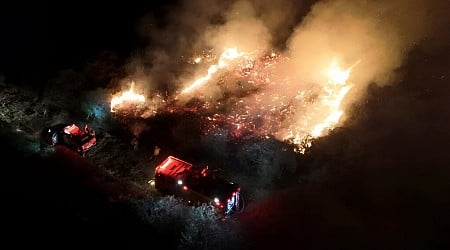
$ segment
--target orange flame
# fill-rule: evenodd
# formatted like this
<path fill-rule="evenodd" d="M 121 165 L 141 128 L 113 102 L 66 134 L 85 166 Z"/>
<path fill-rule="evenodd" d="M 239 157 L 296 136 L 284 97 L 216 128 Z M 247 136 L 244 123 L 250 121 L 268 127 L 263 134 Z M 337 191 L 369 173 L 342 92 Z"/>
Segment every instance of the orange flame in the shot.
<path fill-rule="evenodd" d="M 116 96 L 112 98 L 110 105 L 111 109 L 111 112 L 115 112 L 115 107 L 122 105 L 123 103 L 134 102 L 132 103 L 138 102 L 142 103 L 145 102 L 145 96 L 141 94 L 138 94 L 134 92 L 134 80 L 131 84 L 130 89 L 127 91 L 123 92 L 120 96 Z"/>
<path fill-rule="evenodd" d="M 360 62 L 358 61 L 350 67 L 344 70 L 340 68 L 336 60 L 334 59 L 326 70 L 329 80 L 323 88 L 324 95 L 321 96 L 318 109 L 319 113 L 315 113 L 314 116 L 319 116 L 321 122 L 311 126 L 309 132 L 301 133 L 302 129 L 294 126 L 290 127 L 288 134 L 285 138 L 299 147 L 295 150 L 301 153 L 304 153 L 306 148 L 310 146 L 313 139 L 324 135 L 324 131 L 333 129 L 340 120 L 344 113 L 341 106 L 342 102 L 351 88 L 353 86 L 347 82 L 352 69 Z M 308 114 L 307 118 L 312 118 L 309 116 Z"/>
<path fill-rule="evenodd" d="M 325 92 L 329 93 L 329 97 L 323 100 L 323 104 L 328 107 L 330 114 L 326 117 L 322 123 L 316 125 L 311 132 L 312 137 L 319 137 L 323 132 L 326 128 L 330 128 L 337 124 L 344 112 L 340 108 L 342 101 L 352 86 L 347 84 L 350 73 L 353 66 L 343 71 L 338 65 L 335 58 L 330 65 L 327 72 L 330 80 L 330 83 L 335 85 L 335 88 L 327 88 Z"/>
<path fill-rule="evenodd" d="M 235 59 L 243 55 L 243 53 L 242 52 L 238 52 L 236 48 L 227 48 L 221 55 L 217 64 L 215 64 L 209 67 L 206 75 L 197 79 L 191 84 L 187 87 L 182 90 L 180 94 L 185 94 L 190 92 L 195 89 L 203 85 L 209 80 L 210 80 L 213 74 L 214 74 L 220 69 L 227 67 L 229 63 L 230 62 Z"/>
<path fill-rule="evenodd" d="M 328 70 L 327 72 L 330 79 L 332 83 L 338 84 L 342 84 L 341 85 L 346 83 L 349 77 L 351 69 L 351 67 L 345 70 L 342 70 L 338 65 L 336 59 L 334 59 L 328 68 Z"/>

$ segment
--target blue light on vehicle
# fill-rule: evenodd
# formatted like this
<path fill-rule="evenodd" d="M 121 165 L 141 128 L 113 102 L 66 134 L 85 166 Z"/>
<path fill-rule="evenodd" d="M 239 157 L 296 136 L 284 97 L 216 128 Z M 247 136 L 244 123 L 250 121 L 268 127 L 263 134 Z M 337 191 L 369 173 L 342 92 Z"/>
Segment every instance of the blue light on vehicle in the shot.
<path fill-rule="evenodd" d="M 103 105 L 95 104 L 90 106 L 89 106 L 87 111 L 88 115 L 88 120 L 89 118 L 94 119 L 103 119 L 107 116 L 107 112 Z"/>

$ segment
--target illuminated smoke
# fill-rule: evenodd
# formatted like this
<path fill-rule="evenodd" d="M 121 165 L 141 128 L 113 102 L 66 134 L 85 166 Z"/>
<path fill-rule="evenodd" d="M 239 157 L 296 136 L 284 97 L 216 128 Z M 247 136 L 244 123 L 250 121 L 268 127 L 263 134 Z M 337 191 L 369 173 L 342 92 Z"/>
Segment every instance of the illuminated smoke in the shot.
<path fill-rule="evenodd" d="M 273 136 L 281 140 L 287 140 L 301 147 L 310 143 L 311 138 L 326 135 L 327 131 L 345 121 L 345 109 L 355 101 L 363 97 L 368 84 L 389 84 L 397 77 L 396 73 L 410 50 L 418 46 L 430 31 L 435 32 L 445 21 L 445 1 L 396 0 L 392 1 L 340 0 L 320 1 L 313 5 L 305 16 L 301 15 L 309 9 L 299 1 L 256 1 L 182 1 L 179 7 L 169 14 L 170 22 L 161 29 L 151 28 L 147 30 L 154 48 L 145 52 L 152 67 L 145 69 L 142 78 L 151 78 L 152 85 L 148 89 L 154 94 L 162 90 L 169 91 L 178 97 L 198 99 L 198 105 L 195 110 L 204 116 L 210 133 L 227 130 L 234 136 L 252 135 L 266 137 Z M 130 63 L 135 68 L 144 68 L 146 58 Z M 166 107 L 161 110 L 182 110 L 183 107 Z M 189 102 L 176 102 L 169 105 L 182 106 Z M 224 57 L 233 47 L 233 57 Z M 147 18 L 150 23 L 155 21 L 151 18 Z"/>
<path fill-rule="evenodd" d="M 329 89 L 325 76 L 321 73 L 324 66 L 329 63 L 330 58 L 335 58 L 339 61 L 340 67 L 352 69 L 348 77 L 351 84 L 351 91 L 347 88 L 338 89 L 334 88 L 334 97 L 348 105 L 364 96 L 364 92 L 370 83 L 376 83 L 381 85 L 391 83 L 396 76 L 395 72 L 401 65 L 410 50 L 420 43 L 421 39 L 427 34 L 427 29 L 431 28 L 428 14 L 436 12 L 433 5 L 426 1 L 367 1 L 337 0 L 335 1 L 321 1 L 314 5 L 309 13 L 297 27 L 287 42 L 287 53 L 291 59 L 290 72 L 294 83 L 298 89 L 302 89 L 308 84 L 316 85 L 325 90 Z M 289 122 L 284 125 L 286 132 L 281 134 L 281 138 L 290 138 L 297 140 L 305 136 L 305 132 L 310 131 L 307 127 L 305 131 L 297 129 L 305 126 L 304 119 L 310 119 L 310 125 L 314 125 L 316 119 L 324 119 L 324 123 L 319 123 L 313 130 L 313 137 L 316 131 L 325 130 L 321 127 L 330 119 L 336 121 L 335 116 L 322 116 L 322 111 L 327 111 L 328 106 L 321 107 L 314 103 L 307 110 L 293 113 Z M 319 98 L 326 96 L 329 91 L 325 91 Z M 341 111 L 346 108 L 343 103 Z M 336 109 L 332 114 L 338 114 Z"/>

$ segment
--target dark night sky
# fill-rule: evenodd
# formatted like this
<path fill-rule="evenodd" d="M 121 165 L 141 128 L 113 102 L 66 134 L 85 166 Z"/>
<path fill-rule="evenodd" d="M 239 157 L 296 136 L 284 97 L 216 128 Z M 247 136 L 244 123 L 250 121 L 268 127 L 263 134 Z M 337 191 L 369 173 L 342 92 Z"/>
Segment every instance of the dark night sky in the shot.
<path fill-rule="evenodd" d="M 17 1 L 3 5 L 0 11 L 2 39 L 1 44 L 0 73 L 4 74 L 7 82 L 11 83 L 42 84 L 61 69 L 80 69 L 85 65 L 86 61 L 104 51 L 112 51 L 122 58 L 126 58 L 132 50 L 140 46 L 145 46 L 139 38 L 135 29 L 140 18 L 150 11 L 163 12 L 161 5 L 170 3 L 170 1 L 130 1 L 124 2 L 98 1 L 83 1 L 56 2 L 50 1 L 28 2 Z"/>

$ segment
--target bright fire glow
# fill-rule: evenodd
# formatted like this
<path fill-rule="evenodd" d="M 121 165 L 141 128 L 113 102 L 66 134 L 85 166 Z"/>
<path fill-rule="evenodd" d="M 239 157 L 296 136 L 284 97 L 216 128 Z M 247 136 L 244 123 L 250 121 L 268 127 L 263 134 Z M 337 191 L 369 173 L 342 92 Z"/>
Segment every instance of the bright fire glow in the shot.
<path fill-rule="evenodd" d="M 254 138 L 268 139 L 273 138 L 291 143 L 297 152 L 304 153 L 307 148 L 311 146 L 314 139 L 324 135 L 335 127 L 341 121 L 344 114 L 342 104 L 352 87 L 348 80 L 352 70 L 359 62 L 345 69 L 341 68 L 336 58 L 323 66 L 324 82 L 309 83 L 305 84 L 295 82 L 290 76 L 290 59 L 279 53 L 271 52 L 264 54 L 239 52 L 236 48 L 229 48 L 222 53 L 216 63 L 209 66 L 206 74 L 194 80 L 178 93 L 175 100 L 181 95 L 192 98 L 193 102 L 167 102 L 158 97 L 145 100 L 144 96 L 133 92 L 134 82 L 129 90 L 113 98 L 111 102 L 111 111 L 124 107 L 124 102 L 145 102 L 153 114 L 164 112 L 195 112 L 202 120 L 202 126 L 204 134 L 210 134 L 224 136 L 231 139 Z M 212 61 L 214 56 L 207 54 L 202 57 L 191 59 L 196 63 L 207 63 Z M 210 88 L 202 88 L 206 83 L 213 84 L 214 93 L 224 93 L 218 97 L 208 92 Z M 227 73 L 214 76 L 220 70 Z M 197 91 L 195 95 L 189 96 L 185 94 Z"/>
<path fill-rule="evenodd" d="M 351 68 L 345 69 L 347 70 L 342 70 L 338 65 L 336 59 L 334 59 L 328 69 L 328 75 L 332 83 L 339 84 L 344 84 L 346 83 L 348 79 L 350 74 Z"/>
<path fill-rule="evenodd" d="M 311 132 L 311 135 L 315 138 L 321 136 L 323 132 L 326 128 L 330 128 L 334 125 L 337 124 L 344 111 L 340 109 L 340 104 L 349 90 L 350 90 L 351 86 L 343 86 L 339 91 L 327 105 L 329 105 L 331 113 L 327 116 L 323 122 L 315 126 Z"/>
<path fill-rule="evenodd" d="M 122 104 L 129 103 L 144 103 L 145 101 L 145 96 L 141 94 L 138 94 L 134 92 L 134 82 L 132 82 L 129 90 L 124 92 L 117 96 L 114 96 L 111 101 L 110 105 L 111 109 L 111 112 L 115 112 L 115 108 L 122 105 Z"/>
<path fill-rule="evenodd" d="M 344 111 L 340 109 L 340 106 L 342 101 L 350 89 L 352 85 L 345 85 L 348 79 L 350 74 L 351 68 L 344 70 L 340 69 L 338 65 L 336 60 L 333 61 L 328 69 L 328 75 L 330 79 L 330 83 L 336 87 L 327 89 L 330 98 L 322 100 L 325 106 L 329 107 L 329 114 L 322 123 L 316 125 L 311 132 L 311 135 L 315 138 L 321 136 L 323 132 L 326 128 L 332 128 L 333 125 L 337 124 Z"/>
<path fill-rule="evenodd" d="M 326 71 L 329 81 L 323 86 L 322 93 L 319 97 L 320 102 L 319 103 L 316 112 L 311 112 L 303 117 L 307 120 L 312 117 L 317 117 L 319 118 L 316 124 L 312 123 L 311 129 L 306 131 L 298 127 L 292 126 L 288 132 L 284 139 L 290 141 L 299 146 L 297 150 L 302 153 L 310 146 L 313 139 L 324 135 L 326 131 L 333 129 L 335 125 L 339 122 L 344 112 L 342 109 L 341 104 L 347 94 L 352 87 L 353 86 L 347 82 L 351 71 L 359 62 L 359 61 L 352 66 L 344 70 L 340 68 L 336 60 L 334 59 Z"/>
<path fill-rule="evenodd" d="M 197 79 L 191 84 L 187 87 L 181 91 L 181 94 L 185 94 L 190 92 L 195 89 L 201 86 L 211 79 L 212 75 L 214 74 L 220 69 L 227 67 L 229 63 L 230 62 L 235 59 L 243 55 L 243 53 L 238 52 L 236 48 L 227 48 L 221 55 L 217 64 L 215 64 L 209 67 L 206 75 Z M 200 58 L 196 58 L 194 62 L 200 62 Z"/>

